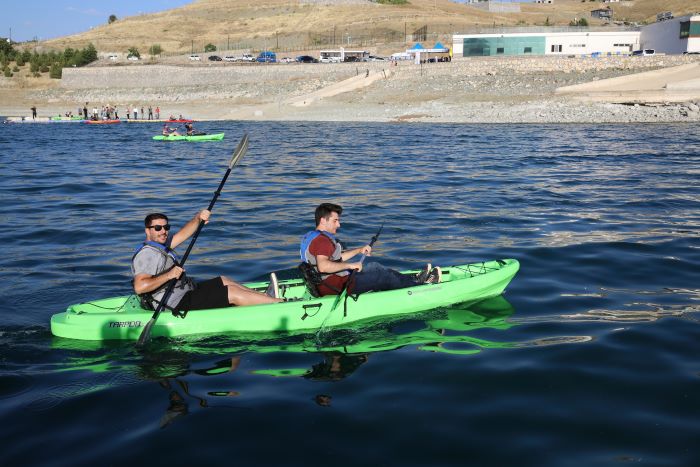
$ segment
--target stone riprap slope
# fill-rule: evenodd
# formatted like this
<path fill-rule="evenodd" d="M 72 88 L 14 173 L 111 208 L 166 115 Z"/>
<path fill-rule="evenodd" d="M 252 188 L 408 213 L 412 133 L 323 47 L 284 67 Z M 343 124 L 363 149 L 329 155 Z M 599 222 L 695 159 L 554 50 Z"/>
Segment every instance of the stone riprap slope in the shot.
<path fill-rule="evenodd" d="M 199 66 L 148 65 L 97 67 L 65 70 L 60 88 L 35 92 L 31 97 L 39 102 L 64 103 L 71 109 L 74 102 L 99 102 L 122 106 L 144 103 L 172 107 L 177 105 L 178 111 L 200 119 L 233 119 L 379 121 L 405 120 L 471 122 L 594 122 L 685 121 L 698 119 L 695 102 L 672 103 L 650 102 L 635 106 L 573 102 L 570 97 L 555 95 L 554 91 L 560 87 L 700 61 L 699 56 L 659 56 L 641 57 L 612 56 L 594 59 L 589 57 L 511 57 L 459 58 L 450 63 L 423 64 L 379 62 L 335 64 L 286 64 L 264 65 L 203 64 Z M 316 100 L 302 109 L 286 104 L 347 79 L 370 72 L 385 74 L 387 78 L 374 81 L 370 85 Z"/>

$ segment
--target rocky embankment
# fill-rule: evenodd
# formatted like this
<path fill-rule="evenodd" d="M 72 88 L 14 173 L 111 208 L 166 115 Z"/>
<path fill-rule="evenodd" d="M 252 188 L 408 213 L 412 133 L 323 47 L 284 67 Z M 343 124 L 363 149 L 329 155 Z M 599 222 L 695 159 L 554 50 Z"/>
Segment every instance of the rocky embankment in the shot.
<path fill-rule="evenodd" d="M 567 95 L 555 95 L 556 88 L 700 61 L 698 55 L 660 56 L 640 57 L 493 57 L 456 59 L 452 62 L 423 64 L 379 62 L 336 64 L 311 64 L 241 65 L 221 63 L 182 67 L 157 65 L 115 66 L 65 70 L 60 88 L 32 91 L 32 100 L 51 106 L 72 109 L 77 103 L 86 102 L 118 105 L 157 105 L 200 119 L 328 120 L 333 121 L 399 121 L 540 123 L 583 122 L 671 122 L 700 120 L 699 99 L 682 102 L 641 101 L 617 103 L 580 102 Z M 369 73 L 387 76 L 367 86 L 318 100 L 302 109 L 285 104 L 291 99 L 299 98 L 349 78 Z"/>

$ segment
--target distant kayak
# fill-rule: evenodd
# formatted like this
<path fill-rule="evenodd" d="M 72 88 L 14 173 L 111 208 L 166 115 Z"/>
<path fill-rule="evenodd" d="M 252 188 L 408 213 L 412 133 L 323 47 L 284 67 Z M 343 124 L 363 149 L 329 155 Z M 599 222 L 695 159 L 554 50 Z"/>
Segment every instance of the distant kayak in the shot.
<path fill-rule="evenodd" d="M 215 133 L 217 134 L 195 135 L 191 136 L 183 135 L 174 136 L 174 135 L 169 136 L 165 136 L 161 135 L 155 136 L 152 139 L 156 141 L 218 141 L 223 139 L 225 133 Z"/>
<path fill-rule="evenodd" d="M 60 116 L 54 116 L 49 118 L 51 121 L 56 122 L 56 121 L 63 122 L 67 121 L 72 122 L 78 121 L 82 121 L 85 119 L 81 116 L 64 117 Z"/>
<path fill-rule="evenodd" d="M 85 123 L 90 124 L 116 124 L 121 122 L 121 120 L 116 119 L 118 120 L 85 120 Z"/>
<path fill-rule="evenodd" d="M 519 269 L 518 260 L 506 259 L 442 268 L 442 282 L 382 292 L 367 292 L 334 307 L 337 296 L 313 297 L 302 279 L 281 280 L 279 284 L 282 296 L 293 300 L 279 303 L 190 311 L 184 320 L 169 313 L 163 313 L 153 328 L 152 335 L 171 337 L 195 334 L 238 332 L 289 332 L 316 331 L 322 327 L 343 327 L 365 320 L 416 313 L 468 301 L 478 301 L 501 294 Z M 102 299 L 69 306 L 65 312 L 54 314 L 51 319 L 51 332 L 56 336 L 84 340 L 137 340 L 154 311 L 142 308 L 136 295 Z M 268 285 L 267 281 L 243 284 L 250 288 L 264 292 Z M 405 271 L 414 274 L 420 271 Z"/>

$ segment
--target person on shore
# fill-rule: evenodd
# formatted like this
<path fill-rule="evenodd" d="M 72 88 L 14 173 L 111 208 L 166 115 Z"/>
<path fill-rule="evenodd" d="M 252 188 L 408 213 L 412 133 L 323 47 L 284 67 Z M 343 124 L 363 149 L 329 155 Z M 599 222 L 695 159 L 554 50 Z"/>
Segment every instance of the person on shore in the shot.
<path fill-rule="evenodd" d="M 129 105 L 127 105 L 126 112 L 126 116 L 127 120 L 129 120 L 131 115 L 131 106 Z"/>
<path fill-rule="evenodd" d="M 145 117 L 144 111 L 144 107 L 142 105 L 141 110 L 141 119 L 144 119 Z"/>
<path fill-rule="evenodd" d="M 343 210 L 341 206 L 330 203 L 322 203 L 315 210 L 316 229 L 307 233 L 301 240 L 300 252 L 302 261 L 312 267 L 312 273 L 319 274 L 321 281 L 317 288 L 320 296 L 340 294 L 346 285 L 349 294 L 358 294 L 372 290 L 379 291 L 399 289 L 429 283 L 438 283 L 441 279 L 441 271 L 439 267 L 433 268 L 429 264 L 417 275 L 401 273 L 375 262 L 364 265 L 360 262 L 348 262 L 359 254 L 371 255 L 372 248 L 368 245 L 349 250 L 343 251 L 340 242 L 334 237 L 340 226 L 340 217 Z M 352 282 L 348 283 L 352 270 L 356 270 Z"/>
<path fill-rule="evenodd" d="M 170 226 L 167 215 L 159 213 L 151 213 L 144 219 L 146 240 L 138 248 L 132 258 L 131 268 L 134 279 L 133 284 L 135 293 L 141 297 L 142 301 L 156 309 L 163 298 L 169 281 L 176 280 L 175 287 L 164 306 L 174 312 L 194 310 L 222 308 L 234 305 L 240 306 L 283 302 L 279 297 L 276 277 L 271 273 L 270 288 L 264 293 L 252 290 L 224 276 L 220 276 L 198 283 L 187 277 L 184 269 L 179 265 L 179 261 L 174 249 L 195 233 L 201 221 L 208 223 L 211 213 L 205 209 L 200 211 L 174 235 L 169 235 Z"/>
<path fill-rule="evenodd" d="M 133 110 L 134 120 L 138 120 L 138 111 L 137 107 L 134 107 Z"/>
<path fill-rule="evenodd" d="M 84 104 L 82 111 L 83 109 L 83 114 L 84 120 L 88 120 L 88 110 L 87 105 L 88 107 L 88 102 L 85 102 L 85 106 Z"/>
<path fill-rule="evenodd" d="M 148 111 L 148 120 L 152 120 L 153 118 L 153 110 L 151 106 L 149 104 Z"/>
<path fill-rule="evenodd" d="M 35 105 L 33 105 L 30 109 L 32 112 L 32 119 L 35 120 L 37 116 L 37 109 Z"/>
<path fill-rule="evenodd" d="M 160 109 L 158 105 L 155 110 L 155 118 L 156 120 L 160 119 Z"/>
<path fill-rule="evenodd" d="M 167 137 L 170 136 L 180 136 L 180 134 L 177 130 L 176 128 L 169 127 L 167 123 L 165 124 L 164 124 L 162 132 L 163 136 Z"/>

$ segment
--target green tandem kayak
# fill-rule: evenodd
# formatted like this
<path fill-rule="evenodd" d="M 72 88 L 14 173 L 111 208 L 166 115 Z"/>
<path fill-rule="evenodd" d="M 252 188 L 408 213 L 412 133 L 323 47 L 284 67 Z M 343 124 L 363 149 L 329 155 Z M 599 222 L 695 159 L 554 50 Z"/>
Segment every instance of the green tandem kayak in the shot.
<path fill-rule="evenodd" d="M 518 271 L 519 263 L 514 259 L 504 259 L 443 268 L 443 278 L 440 284 L 427 284 L 398 290 L 362 293 L 357 300 L 347 299 L 346 308 L 342 302 L 333 310 L 336 296 L 317 298 L 310 295 L 302 279 L 292 279 L 279 282 L 282 297 L 298 299 L 282 303 L 192 311 L 183 319 L 166 312 L 162 313 L 152 329 L 152 336 L 174 337 L 187 335 L 237 332 L 256 333 L 315 331 L 321 328 L 344 327 L 356 322 L 382 317 L 411 314 L 468 301 L 476 301 L 500 295 Z M 69 306 L 66 311 L 51 316 L 51 331 L 55 336 L 83 340 L 137 340 L 154 312 L 140 307 L 138 297 L 132 295 L 103 299 Z M 267 281 L 244 284 L 251 288 L 263 291 L 267 286 Z"/>
<path fill-rule="evenodd" d="M 183 135 L 173 136 L 175 135 L 167 136 L 161 135 L 155 136 L 151 139 L 158 141 L 218 141 L 224 138 L 225 133 L 215 133 L 217 134 L 195 135 L 191 136 Z"/>

